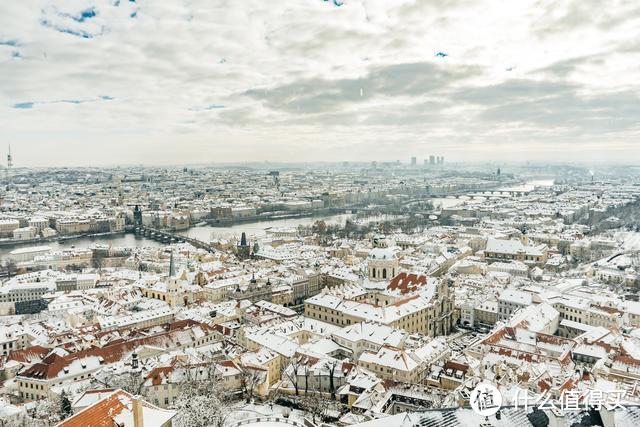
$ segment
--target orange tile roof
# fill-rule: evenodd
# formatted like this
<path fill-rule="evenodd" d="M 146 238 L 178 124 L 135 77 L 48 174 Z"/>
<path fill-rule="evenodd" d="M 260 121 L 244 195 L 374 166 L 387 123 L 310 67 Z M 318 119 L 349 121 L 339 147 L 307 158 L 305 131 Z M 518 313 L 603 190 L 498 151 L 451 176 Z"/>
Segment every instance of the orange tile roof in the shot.
<path fill-rule="evenodd" d="M 124 412 L 131 412 L 132 403 L 135 397 L 124 390 L 118 389 L 106 397 L 85 408 L 74 415 L 58 424 L 56 427 L 113 427 L 118 425 L 114 419 Z M 145 401 L 142 401 L 143 410 L 149 408 L 154 410 L 166 412 L 170 419 L 172 411 L 164 410 L 153 405 Z"/>
<path fill-rule="evenodd" d="M 130 394 L 122 390 L 116 390 L 112 394 L 88 407 L 69 418 L 59 423 L 57 427 L 112 427 L 116 425 L 113 418 L 122 412 L 126 408 L 121 397 L 131 398 Z"/>

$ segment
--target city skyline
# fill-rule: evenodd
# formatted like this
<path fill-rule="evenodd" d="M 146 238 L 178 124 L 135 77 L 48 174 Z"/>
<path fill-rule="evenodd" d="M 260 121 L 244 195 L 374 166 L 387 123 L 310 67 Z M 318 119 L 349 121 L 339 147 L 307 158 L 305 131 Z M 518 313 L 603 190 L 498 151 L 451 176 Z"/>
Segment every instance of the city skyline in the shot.
<path fill-rule="evenodd" d="M 0 10 L 0 426 L 237 427 L 504 427 L 638 427 L 640 416 L 640 3 L 632 1 L 475 0 L 239 0 L 5 0 Z"/>
<path fill-rule="evenodd" d="M 373 1 L 239 2 L 165 1 L 160 4 L 114 0 L 32 1 L 5 4 L 0 19 L 0 60 L 4 74 L 0 84 L 0 142 L 11 145 L 17 166 L 152 165 L 253 162 L 376 161 L 417 158 L 419 163 L 431 154 L 443 155 L 451 162 L 485 161 L 628 162 L 640 155 L 638 144 L 639 84 L 634 77 L 640 53 L 640 12 L 634 3 L 616 2 L 615 7 L 595 9 L 598 3 L 573 1 L 562 5 L 546 1 L 510 5 L 492 0 L 469 5 L 454 1 Z"/>

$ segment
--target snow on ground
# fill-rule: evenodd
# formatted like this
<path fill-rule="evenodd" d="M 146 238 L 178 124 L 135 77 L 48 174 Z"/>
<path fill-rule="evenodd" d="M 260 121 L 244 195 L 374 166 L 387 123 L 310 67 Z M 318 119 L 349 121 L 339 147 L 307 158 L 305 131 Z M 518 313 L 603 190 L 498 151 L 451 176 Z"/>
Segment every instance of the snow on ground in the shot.
<path fill-rule="evenodd" d="M 264 421 L 260 421 L 262 422 L 250 423 L 252 424 L 247 424 L 246 427 L 291 427 L 291 424 L 276 422 Z"/>
<path fill-rule="evenodd" d="M 622 240 L 623 242 L 622 246 L 623 250 L 627 251 L 634 250 L 640 250 L 640 232 L 635 232 L 625 231 L 621 232 L 615 233 L 615 239 L 618 241 Z"/>
<path fill-rule="evenodd" d="M 233 424 L 243 420 L 252 419 L 262 416 L 275 416 L 284 418 L 284 414 L 288 413 L 291 420 L 303 423 L 304 419 L 304 411 L 293 409 L 278 405 L 246 403 L 243 402 L 232 406 L 232 413 L 228 416 L 227 421 L 228 424 Z M 251 424 L 251 426 L 270 427 L 279 427 L 286 424 L 272 422 L 272 424 L 266 424 L 269 422 L 263 422 L 261 423 Z"/>

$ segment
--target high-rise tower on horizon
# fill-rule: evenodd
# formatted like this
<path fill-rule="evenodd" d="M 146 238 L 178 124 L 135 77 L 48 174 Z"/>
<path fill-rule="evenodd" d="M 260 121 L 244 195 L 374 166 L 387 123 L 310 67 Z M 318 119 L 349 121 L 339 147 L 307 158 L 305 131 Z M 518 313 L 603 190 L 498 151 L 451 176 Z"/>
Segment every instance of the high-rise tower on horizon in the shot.
<path fill-rule="evenodd" d="M 9 185 L 10 181 L 10 177 L 11 173 L 10 172 L 13 165 L 13 160 L 11 152 L 11 147 L 9 143 L 8 146 L 7 163 L 6 172 L 6 176 L 7 186 Z"/>

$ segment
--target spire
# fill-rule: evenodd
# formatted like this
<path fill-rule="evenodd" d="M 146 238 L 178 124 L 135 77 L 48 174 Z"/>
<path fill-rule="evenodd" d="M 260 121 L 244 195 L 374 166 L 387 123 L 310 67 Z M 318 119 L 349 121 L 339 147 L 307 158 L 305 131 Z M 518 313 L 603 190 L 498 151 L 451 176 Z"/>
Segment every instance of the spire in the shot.
<path fill-rule="evenodd" d="M 173 277 L 175 274 L 174 255 L 173 248 L 171 251 L 170 260 L 169 273 L 169 277 Z"/>
<path fill-rule="evenodd" d="M 11 147 L 9 143 L 8 147 L 7 162 L 6 171 L 5 169 L 7 184 L 7 188 L 9 185 L 9 183 L 11 172 L 10 172 L 13 165 L 13 161 L 11 153 Z"/>
<path fill-rule="evenodd" d="M 246 232 L 242 232 L 241 237 L 240 246 L 247 246 Z"/>

